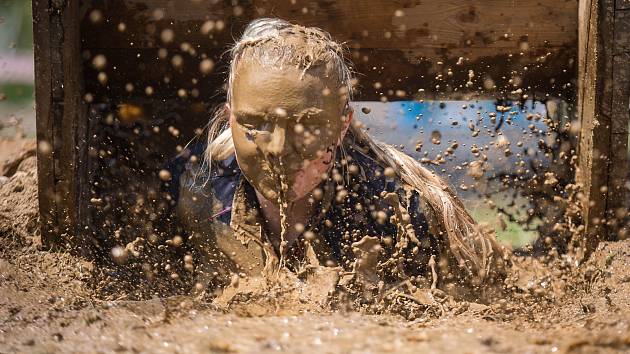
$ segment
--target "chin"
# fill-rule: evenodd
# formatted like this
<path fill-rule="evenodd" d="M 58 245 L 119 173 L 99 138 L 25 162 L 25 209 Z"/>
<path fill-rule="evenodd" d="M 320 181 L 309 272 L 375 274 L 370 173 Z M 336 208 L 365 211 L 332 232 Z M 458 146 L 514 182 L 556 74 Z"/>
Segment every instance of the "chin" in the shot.
<path fill-rule="evenodd" d="M 300 178 L 298 178 L 291 182 L 286 196 L 287 202 L 294 202 L 304 198 L 318 185 L 311 183 L 308 185 Z M 279 190 L 280 186 L 272 179 L 265 179 L 259 184 L 255 186 L 256 190 L 269 201 L 275 204 L 278 204 Z"/>
<path fill-rule="evenodd" d="M 274 204 L 278 204 L 278 193 L 272 190 L 268 190 L 268 189 L 264 191 L 259 191 L 265 198 L 266 199 Z"/>
<path fill-rule="evenodd" d="M 268 201 L 274 203 L 272 204 L 279 205 L 278 201 L 279 193 L 275 190 L 265 189 L 265 192 L 259 191 Z M 298 194 L 294 193 L 293 191 L 289 190 L 286 197 L 286 201 L 289 202 L 294 202 L 299 200 L 305 197 L 308 193 Z"/>

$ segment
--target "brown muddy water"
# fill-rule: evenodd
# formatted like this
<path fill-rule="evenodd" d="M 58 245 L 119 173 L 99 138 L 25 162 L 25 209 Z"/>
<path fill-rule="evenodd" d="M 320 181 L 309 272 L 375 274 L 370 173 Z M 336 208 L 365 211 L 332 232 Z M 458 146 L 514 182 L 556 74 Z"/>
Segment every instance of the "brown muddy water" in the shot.
<path fill-rule="evenodd" d="M 575 268 L 568 259 L 558 259 L 548 262 L 530 258 L 517 258 L 509 280 L 509 291 L 504 296 L 484 304 L 453 300 L 438 291 L 426 292 L 427 302 L 398 302 L 398 311 L 358 306 L 324 306 L 327 274 L 318 274 L 312 278 L 321 282 L 307 287 L 299 279 L 287 275 L 286 283 L 294 285 L 293 289 L 268 287 L 264 295 L 249 291 L 250 300 L 241 304 L 225 297 L 213 302 L 199 301 L 189 296 L 163 296 L 141 301 L 129 301 L 120 293 L 118 299 L 110 294 L 104 295 L 95 279 L 100 272 L 94 264 L 67 253 L 42 250 L 38 235 L 36 157 L 24 152 L 33 148 L 33 141 L 2 141 L 2 151 L 14 151 L 11 168 L 7 169 L 7 155 L 0 156 L 0 168 L 7 176 L 0 181 L 0 353 L 261 353 L 268 352 L 379 353 L 383 352 L 542 353 L 558 353 L 629 352 L 630 346 L 630 240 L 603 243 L 585 264 Z M 243 290 L 257 285 L 241 282 L 237 287 Z M 410 307 L 416 312 L 409 316 Z"/>

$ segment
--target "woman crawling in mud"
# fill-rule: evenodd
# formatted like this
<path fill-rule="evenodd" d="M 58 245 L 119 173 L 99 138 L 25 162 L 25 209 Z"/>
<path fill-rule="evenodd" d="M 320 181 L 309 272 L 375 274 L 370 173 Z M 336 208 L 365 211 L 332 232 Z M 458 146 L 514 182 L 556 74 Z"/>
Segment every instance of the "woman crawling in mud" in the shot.
<path fill-rule="evenodd" d="M 504 252 L 492 235 L 481 231 L 454 193 L 443 180 L 409 156 L 369 136 L 353 118 L 351 103 L 354 80 L 340 45 L 321 29 L 298 26 L 279 19 L 260 19 L 252 22 L 232 49 L 226 102 L 210 122 L 208 140 L 199 155 L 173 167 L 173 193 L 177 201 L 176 212 L 185 230 L 201 254 L 197 291 L 227 284 L 237 276 L 244 278 L 270 278 L 282 271 L 302 274 L 313 268 L 328 267 L 344 277 L 371 284 L 379 290 L 404 283 L 417 288 L 439 288 L 454 294 L 492 282 L 502 273 Z"/>

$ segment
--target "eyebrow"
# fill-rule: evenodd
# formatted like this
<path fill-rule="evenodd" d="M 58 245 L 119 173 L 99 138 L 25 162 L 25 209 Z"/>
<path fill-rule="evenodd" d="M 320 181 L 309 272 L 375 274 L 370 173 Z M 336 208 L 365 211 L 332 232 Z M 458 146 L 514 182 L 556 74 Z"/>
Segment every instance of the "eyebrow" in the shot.
<path fill-rule="evenodd" d="M 301 121 L 306 117 L 312 116 L 314 118 L 322 116 L 323 109 L 316 108 L 310 107 L 312 108 L 307 108 L 292 115 L 297 118 L 297 122 Z M 263 113 L 256 111 L 244 109 L 239 110 L 233 113 L 238 117 L 249 117 L 258 118 L 275 117 L 274 113 Z"/>
<path fill-rule="evenodd" d="M 262 118 L 266 116 L 266 115 L 267 114 L 254 111 L 244 110 L 239 110 L 235 112 L 236 117 L 237 116 L 243 116 L 254 117 L 258 117 Z"/>
<path fill-rule="evenodd" d="M 298 123 L 299 122 L 305 117 L 311 116 L 316 117 L 323 116 L 320 114 L 324 111 L 322 109 L 318 108 L 310 107 L 312 108 L 307 108 L 293 115 L 298 117 L 297 118 Z"/>

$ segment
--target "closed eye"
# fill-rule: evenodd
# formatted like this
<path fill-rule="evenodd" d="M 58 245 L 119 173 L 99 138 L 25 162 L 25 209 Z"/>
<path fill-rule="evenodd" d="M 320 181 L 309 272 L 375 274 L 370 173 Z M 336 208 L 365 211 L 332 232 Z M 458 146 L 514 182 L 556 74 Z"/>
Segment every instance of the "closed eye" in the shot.
<path fill-rule="evenodd" d="M 266 119 L 265 114 L 256 112 L 243 111 L 239 111 L 235 113 L 236 119 L 240 124 L 252 124 L 254 125 Z"/>
<path fill-rule="evenodd" d="M 272 123 L 264 121 L 257 124 L 242 123 L 238 123 L 247 130 L 249 131 L 264 132 L 262 133 L 271 131 L 272 127 Z"/>

